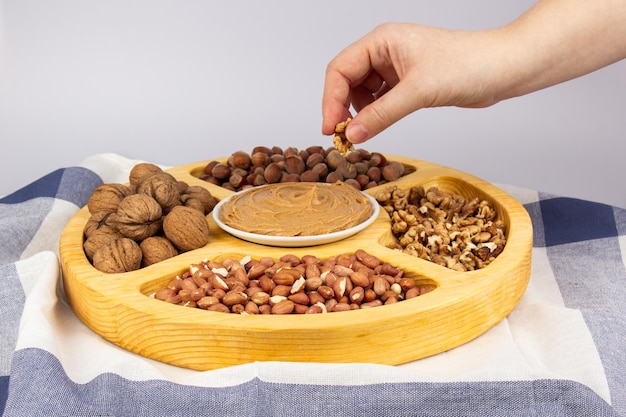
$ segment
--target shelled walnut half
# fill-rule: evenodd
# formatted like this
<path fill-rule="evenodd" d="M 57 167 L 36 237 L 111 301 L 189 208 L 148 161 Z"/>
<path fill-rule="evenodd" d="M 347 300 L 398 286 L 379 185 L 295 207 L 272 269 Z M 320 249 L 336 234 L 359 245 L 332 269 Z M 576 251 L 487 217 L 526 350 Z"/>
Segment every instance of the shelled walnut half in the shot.
<path fill-rule="evenodd" d="M 341 155 L 346 155 L 354 150 L 354 146 L 346 137 L 345 131 L 347 127 L 351 120 L 351 118 L 349 118 L 344 121 L 338 123 L 335 128 L 335 134 L 333 139 L 333 143 L 335 147 Z"/>

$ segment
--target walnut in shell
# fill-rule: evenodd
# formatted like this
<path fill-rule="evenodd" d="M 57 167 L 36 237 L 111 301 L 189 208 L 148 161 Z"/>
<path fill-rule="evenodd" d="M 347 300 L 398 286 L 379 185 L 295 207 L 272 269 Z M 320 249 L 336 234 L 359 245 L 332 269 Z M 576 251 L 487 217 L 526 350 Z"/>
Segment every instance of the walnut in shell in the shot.
<path fill-rule="evenodd" d="M 109 220 L 109 216 L 113 213 L 104 211 L 100 211 L 92 214 L 86 223 L 83 231 L 85 238 L 89 238 L 95 231 L 99 230 L 116 229 L 110 225 Z"/>
<path fill-rule="evenodd" d="M 160 204 L 164 213 L 168 213 L 174 206 L 180 205 L 179 197 L 180 195 L 180 191 L 178 187 L 178 181 L 170 174 L 163 172 L 150 175 L 143 178 L 136 188 L 136 192 L 139 194 L 144 194 L 150 196 Z"/>
<path fill-rule="evenodd" d="M 199 248 L 207 244 L 209 239 L 209 227 L 206 219 L 203 213 L 195 209 L 184 206 L 176 206 L 166 215 L 163 221 L 163 230 L 166 238 L 170 240 L 176 248 L 183 252 Z"/>
<path fill-rule="evenodd" d="M 212 211 L 218 201 L 208 190 L 200 186 L 188 186 L 184 192 L 180 196 L 181 203 L 186 206 L 198 209 L 206 215 Z"/>
<path fill-rule="evenodd" d="M 127 196 L 132 194 L 131 189 L 126 185 L 115 183 L 110 183 L 106 184 L 103 184 L 95 188 L 87 202 L 87 206 L 90 213 L 94 213 L 102 211 L 109 212 L 115 212 L 120 202 Z"/>
<path fill-rule="evenodd" d="M 114 240 L 116 240 L 125 237 L 115 229 L 110 227 L 105 227 L 96 230 L 91 233 L 87 239 L 83 242 L 83 247 L 85 254 L 90 261 L 93 261 L 94 254 L 96 253 L 99 248 L 105 245 Z"/>
<path fill-rule="evenodd" d="M 161 168 L 155 164 L 149 163 L 138 163 L 134 165 L 129 174 L 129 182 L 131 186 L 136 186 L 140 183 L 143 178 L 153 174 L 163 172 Z"/>
<path fill-rule="evenodd" d="M 185 192 L 189 186 L 190 185 L 186 182 L 181 180 L 177 180 L 177 183 L 178 189 L 181 194 Z"/>
<path fill-rule="evenodd" d="M 93 257 L 93 263 L 94 267 L 103 272 L 110 273 L 120 273 L 133 271 L 139 269 L 141 265 L 142 252 L 138 244 L 134 240 L 126 238 L 120 238 L 112 241 L 100 247 L 95 253 Z"/>
<path fill-rule="evenodd" d="M 128 238 L 139 241 L 155 235 L 160 232 L 162 225 L 162 209 L 158 202 L 150 196 L 143 194 L 132 194 L 127 197 L 120 203 L 116 212 L 110 216 L 111 224 L 118 229 L 121 234 Z"/>
<path fill-rule="evenodd" d="M 143 240 L 140 244 L 141 249 L 143 254 L 142 259 L 142 266 L 148 266 L 162 261 L 178 255 L 178 251 L 167 238 L 160 236 L 154 236 Z"/>

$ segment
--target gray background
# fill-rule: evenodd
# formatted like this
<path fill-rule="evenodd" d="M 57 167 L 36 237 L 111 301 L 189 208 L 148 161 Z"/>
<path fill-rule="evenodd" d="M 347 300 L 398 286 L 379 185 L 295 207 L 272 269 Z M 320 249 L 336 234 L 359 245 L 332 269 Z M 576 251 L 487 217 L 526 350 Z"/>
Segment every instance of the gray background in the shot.
<path fill-rule="evenodd" d="M 322 135 L 320 106 L 325 65 L 338 51 L 384 21 L 407 21 L 463 29 L 489 28 L 508 23 L 534 2 L 527 0 L 447 0 L 375 1 L 367 0 L 298 2 L 278 1 L 74 1 L 0 0 L 2 21 L 0 51 L 0 137 L 2 141 L 0 195 L 5 195 L 57 168 L 74 165 L 94 153 L 113 152 L 132 158 L 172 166 L 229 155 L 238 149 L 249 151 L 256 145 L 305 147 L 333 142 Z M 584 77 L 485 109 L 427 108 L 408 117 L 363 146 L 368 150 L 408 156 L 450 166 L 499 184 L 509 184 L 626 207 L 626 196 L 622 163 L 625 154 L 626 62 L 621 62 Z"/>

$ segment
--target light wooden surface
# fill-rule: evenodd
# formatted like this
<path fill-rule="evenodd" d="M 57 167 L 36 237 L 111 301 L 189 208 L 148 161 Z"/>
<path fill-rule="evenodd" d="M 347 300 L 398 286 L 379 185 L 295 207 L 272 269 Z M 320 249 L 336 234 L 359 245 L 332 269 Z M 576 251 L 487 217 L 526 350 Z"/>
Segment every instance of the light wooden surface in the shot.
<path fill-rule="evenodd" d="M 457 193 L 467 197 L 479 196 L 491 202 L 507 225 L 507 244 L 499 257 L 484 269 L 470 272 L 457 272 L 385 247 L 391 238 L 390 221 L 384 209 L 370 227 L 354 236 L 332 244 L 303 248 L 278 248 L 253 244 L 235 238 L 220 230 L 209 216 L 210 240 L 206 246 L 137 271 L 121 274 L 105 274 L 92 267 L 82 251 L 83 228 L 89 216 L 86 207 L 77 212 L 63 231 L 59 245 L 65 290 L 71 305 L 80 319 L 95 332 L 116 345 L 149 358 L 186 368 L 208 370 L 255 361 L 362 362 L 396 365 L 419 359 L 451 349 L 478 337 L 500 321 L 517 305 L 527 286 L 530 276 L 533 226 L 525 209 L 507 193 L 471 175 L 431 163 L 387 154 L 388 159 L 416 167 L 417 171 L 393 183 L 407 190 L 411 185 L 437 186 L 449 193 Z M 310 315 L 240 315 L 212 312 L 168 304 L 148 297 L 191 264 L 205 259 L 215 259 L 270 256 L 277 258 L 290 252 L 299 256 L 310 254 L 323 258 L 354 251 L 360 248 L 399 267 L 421 284 L 436 287 L 431 293 L 388 306 L 345 312 Z M 219 199 L 229 195 L 230 191 L 204 182 L 195 176 L 208 161 L 201 161 L 167 170 L 181 180 L 206 187 Z M 366 192 L 374 196 L 380 186 Z"/>

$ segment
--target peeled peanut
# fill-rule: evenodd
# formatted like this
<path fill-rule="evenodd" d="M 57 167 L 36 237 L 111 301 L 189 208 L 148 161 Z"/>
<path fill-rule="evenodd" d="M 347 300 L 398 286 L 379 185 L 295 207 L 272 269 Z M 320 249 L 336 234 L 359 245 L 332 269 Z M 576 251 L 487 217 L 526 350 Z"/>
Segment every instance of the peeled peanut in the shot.
<path fill-rule="evenodd" d="M 293 254 L 285 254 L 276 261 L 268 256 L 256 260 L 249 257 L 239 260 L 229 258 L 222 261 L 208 260 L 191 264 L 182 277 L 175 277 L 162 289 L 155 294 L 155 299 L 194 308 L 238 314 L 305 314 L 337 312 L 385 305 L 416 297 L 432 289 L 420 287 L 413 278 L 403 276 L 402 270 L 360 249 L 353 253 L 345 253 L 322 260 L 313 255 L 297 256 Z"/>

